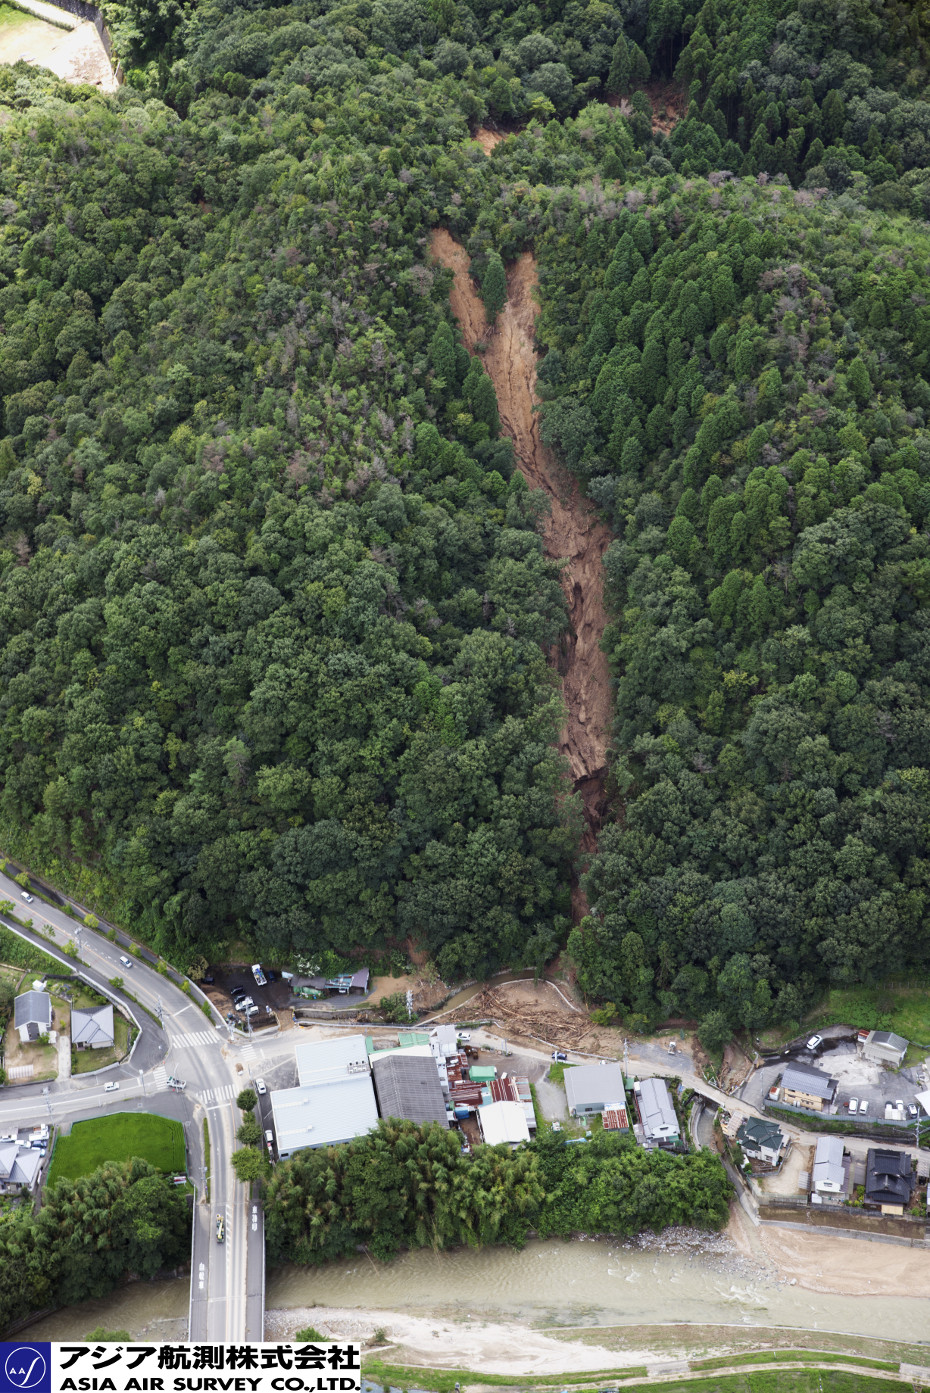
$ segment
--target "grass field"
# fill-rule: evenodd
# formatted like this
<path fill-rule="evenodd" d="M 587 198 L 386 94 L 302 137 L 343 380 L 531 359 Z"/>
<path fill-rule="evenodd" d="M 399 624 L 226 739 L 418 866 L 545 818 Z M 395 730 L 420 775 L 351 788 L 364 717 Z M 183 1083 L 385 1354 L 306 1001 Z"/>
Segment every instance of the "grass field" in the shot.
<path fill-rule="evenodd" d="M 645 1368 L 630 1368 L 577 1375 L 505 1376 L 474 1372 L 394 1365 L 374 1358 L 363 1360 L 363 1375 L 386 1386 L 404 1389 L 412 1387 L 443 1393 L 453 1393 L 459 1386 L 466 1391 L 471 1387 L 510 1387 L 516 1390 L 549 1388 L 567 1393 L 566 1384 L 577 1387 L 587 1385 L 601 1390 L 605 1382 L 620 1389 L 643 1390 L 657 1388 L 656 1382 L 642 1383 Z M 895 1387 L 896 1382 L 845 1370 L 825 1369 L 787 1369 L 723 1373 L 663 1380 L 661 1385 L 680 1393 L 875 1393 Z"/>
<path fill-rule="evenodd" d="M 120 1113 L 84 1122 L 75 1123 L 69 1136 L 58 1138 L 49 1172 L 48 1183 L 52 1185 L 62 1178 L 74 1179 L 91 1172 L 109 1160 L 123 1161 L 140 1156 L 165 1173 L 183 1173 L 186 1169 L 186 1155 L 183 1128 L 180 1122 L 143 1113 Z"/>

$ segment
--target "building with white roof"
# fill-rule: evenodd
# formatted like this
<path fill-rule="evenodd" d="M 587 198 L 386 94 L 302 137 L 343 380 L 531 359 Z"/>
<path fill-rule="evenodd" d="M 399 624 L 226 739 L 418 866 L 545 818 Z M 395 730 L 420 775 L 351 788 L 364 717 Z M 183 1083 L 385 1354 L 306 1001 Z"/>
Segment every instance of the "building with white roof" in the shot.
<path fill-rule="evenodd" d="M 848 1182 L 849 1167 L 844 1164 L 844 1145 L 841 1137 L 824 1135 L 818 1138 L 812 1172 L 812 1191 L 814 1196 L 829 1196 L 833 1195 L 845 1198 Z"/>
<path fill-rule="evenodd" d="M 299 1150 L 343 1143 L 368 1133 L 377 1126 L 378 1114 L 364 1038 L 359 1034 L 330 1040 L 301 1044 L 295 1049 L 299 1083 L 295 1088 L 273 1091 L 270 1096 L 279 1158 L 286 1159 Z"/>
<path fill-rule="evenodd" d="M 676 1145 L 680 1139 L 680 1128 L 672 1099 L 664 1079 L 646 1078 L 634 1084 L 634 1099 L 642 1128 L 644 1142 L 648 1147 Z"/>
<path fill-rule="evenodd" d="M 500 1101 L 483 1105 L 477 1109 L 478 1123 L 484 1142 L 489 1145 L 508 1144 L 512 1149 L 531 1138 L 528 1123 L 521 1103 L 510 1101 Z"/>

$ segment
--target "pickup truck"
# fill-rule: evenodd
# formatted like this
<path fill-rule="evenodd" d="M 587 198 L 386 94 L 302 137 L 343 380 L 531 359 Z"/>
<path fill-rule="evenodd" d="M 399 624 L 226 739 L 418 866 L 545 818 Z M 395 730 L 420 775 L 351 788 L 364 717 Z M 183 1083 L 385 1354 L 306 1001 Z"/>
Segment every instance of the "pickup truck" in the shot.
<path fill-rule="evenodd" d="M 267 980 L 260 964 L 257 963 L 252 965 L 251 969 L 254 978 L 257 985 L 262 986 L 267 985 Z"/>

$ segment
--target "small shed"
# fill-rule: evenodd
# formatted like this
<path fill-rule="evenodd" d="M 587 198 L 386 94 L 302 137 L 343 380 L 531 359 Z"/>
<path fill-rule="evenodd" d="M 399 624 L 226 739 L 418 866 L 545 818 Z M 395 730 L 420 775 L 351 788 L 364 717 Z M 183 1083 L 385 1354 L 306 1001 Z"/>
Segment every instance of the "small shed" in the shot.
<path fill-rule="evenodd" d="M 497 1076 L 497 1071 L 496 1067 L 490 1066 L 471 1066 L 468 1071 L 469 1079 L 472 1083 L 487 1084 L 491 1083 Z"/>
<path fill-rule="evenodd" d="M 908 1047 L 909 1041 L 893 1032 L 885 1030 L 870 1030 L 861 1046 L 861 1052 L 866 1059 L 895 1068 L 902 1066 Z"/>

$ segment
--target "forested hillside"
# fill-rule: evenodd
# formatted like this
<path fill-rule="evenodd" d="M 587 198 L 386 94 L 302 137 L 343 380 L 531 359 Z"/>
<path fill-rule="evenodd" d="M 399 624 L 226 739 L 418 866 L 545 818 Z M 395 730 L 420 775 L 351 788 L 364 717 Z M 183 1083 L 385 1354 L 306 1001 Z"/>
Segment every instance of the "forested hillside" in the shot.
<path fill-rule="evenodd" d="M 544 558 L 536 525 L 541 505 L 517 472 L 480 356 L 466 353 L 448 306 L 449 277 L 427 256 L 430 231 L 443 226 L 467 246 L 492 319 L 506 291 L 502 268 L 527 249 L 539 259 L 542 430 L 617 533 L 606 559 L 616 706 L 610 824 L 585 882 L 592 912 L 570 939 L 584 986 L 640 1020 L 725 1009 L 732 1024 L 794 1016 L 823 981 L 872 979 L 927 960 L 928 679 L 924 639 L 928 576 L 930 186 L 929 9 L 887 0 L 824 7 L 811 0 L 631 0 L 490 6 L 429 0 L 109 6 L 129 82 L 112 98 L 59 84 L 24 66 L 0 70 L 0 674 L 0 841 L 62 879 L 69 876 L 168 952 L 210 951 L 241 934 L 272 955 L 311 944 L 346 951 L 414 937 L 448 976 L 546 960 L 565 939 L 580 817 L 553 747 L 563 710 L 546 654 L 567 623 L 556 566 Z M 488 121 L 509 134 L 488 159 L 470 136 Z"/>

